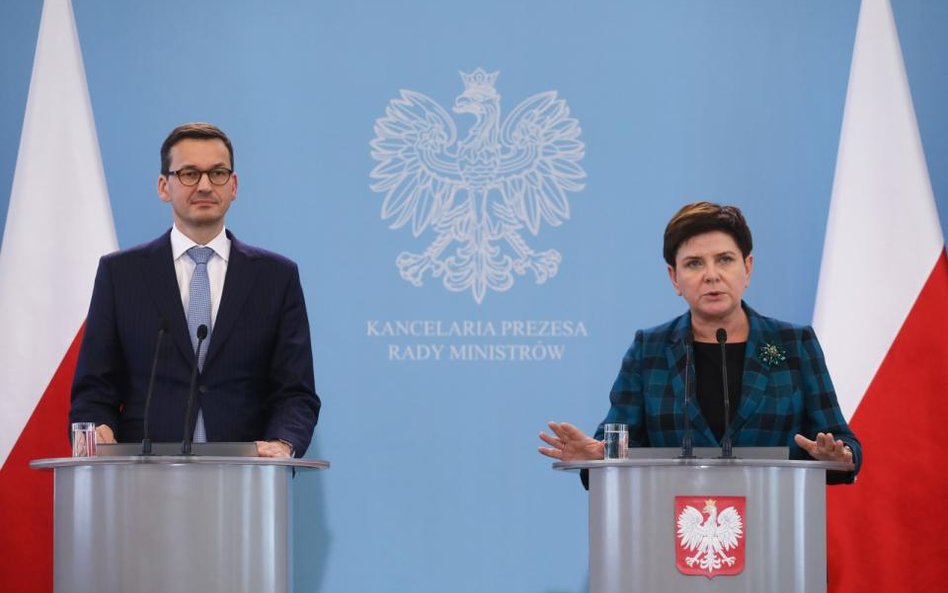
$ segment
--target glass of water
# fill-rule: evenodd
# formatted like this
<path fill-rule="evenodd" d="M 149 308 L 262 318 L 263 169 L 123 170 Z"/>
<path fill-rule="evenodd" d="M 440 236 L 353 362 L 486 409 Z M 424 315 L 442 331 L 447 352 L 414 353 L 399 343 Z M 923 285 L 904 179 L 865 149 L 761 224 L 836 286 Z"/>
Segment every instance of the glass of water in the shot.
<path fill-rule="evenodd" d="M 71 424 L 72 432 L 72 457 L 96 457 L 96 442 L 95 423 L 91 422 L 76 422 Z"/>
<path fill-rule="evenodd" d="M 614 423 L 606 423 L 604 426 L 604 438 L 605 450 L 604 459 L 609 460 L 625 459 L 628 447 L 628 427 L 626 424 Z"/>

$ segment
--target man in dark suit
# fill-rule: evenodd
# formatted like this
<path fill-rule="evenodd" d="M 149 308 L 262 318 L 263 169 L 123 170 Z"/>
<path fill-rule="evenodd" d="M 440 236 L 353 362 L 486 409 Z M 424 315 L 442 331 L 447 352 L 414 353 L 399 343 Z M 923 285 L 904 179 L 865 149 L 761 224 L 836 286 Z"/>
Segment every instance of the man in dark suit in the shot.
<path fill-rule="evenodd" d="M 237 176 L 233 172 L 233 148 L 225 133 L 210 124 L 194 123 L 175 128 L 162 145 L 158 195 L 172 206 L 173 228 L 152 242 L 103 257 L 100 261 L 73 385 L 70 421 L 95 421 L 99 442 L 137 442 L 143 438 L 144 407 L 154 351 L 160 327 L 168 332 L 162 346 L 149 415 L 149 437 L 155 441 L 182 441 L 191 374 L 197 361 L 199 365 L 195 441 L 256 441 L 260 456 L 303 456 L 310 442 L 321 404 L 315 390 L 309 326 L 297 265 L 282 256 L 241 243 L 224 225 L 225 215 L 237 195 Z M 201 344 L 194 334 L 201 315 L 202 302 L 208 336 Z"/>

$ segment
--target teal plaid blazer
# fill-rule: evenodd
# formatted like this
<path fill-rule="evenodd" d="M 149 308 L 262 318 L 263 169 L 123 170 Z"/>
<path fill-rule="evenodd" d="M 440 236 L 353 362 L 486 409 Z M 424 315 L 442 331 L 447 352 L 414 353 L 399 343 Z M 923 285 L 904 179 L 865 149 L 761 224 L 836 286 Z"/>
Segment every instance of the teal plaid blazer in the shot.
<path fill-rule="evenodd" d="M 809 455 L 794 443 L 793 436 L 799 433 L 812 440 L 818 432 L 830 432 L 853 450 L 856 473 L 831 472 L 827 482 L 852 482 L 861 465 L 861 446 L 842 415 L 819 343 L 811 327 L 795 325 L 760 315 L 742 303 L 749 320 L 749 331 L 743 371 L 741 401 L 730 423 L 729 432 L 733 446 L 789 446 L 791 459 L 810 459 Z M 681 447 L 683 433 L 686 345 L 691 335 L 691 312 L 651 329 L 637 331 L 633 342 L 623 359 L 621 369 L 610 394 L 611 407 L 603 423 L 621 423 L 629 425 L 629 447 Z M 702 413 L 694 395 L 694 361 L 692 357 L 689 373 L 692 393 L 687 412 L 691 420 L 694 446 L 720 446 Z M 778 361 L 761 353 L 763 345 L 774 346 L 786 358 Z M 595 437 L 601 440 L 603 428 L 600 423 Z"/>

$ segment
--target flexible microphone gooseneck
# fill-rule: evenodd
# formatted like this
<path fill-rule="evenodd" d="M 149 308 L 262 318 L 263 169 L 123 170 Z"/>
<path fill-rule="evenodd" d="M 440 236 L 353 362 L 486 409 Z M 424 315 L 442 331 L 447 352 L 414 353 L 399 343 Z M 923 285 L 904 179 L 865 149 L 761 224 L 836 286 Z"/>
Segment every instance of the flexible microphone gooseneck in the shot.
<path fill-rule="evenodd" d="M 201 347 L 208 334 L 208 329 L 205 324 L 201 324 L 197 329 L 196 335 L 198 341 L 195 351 L 196 355 L 190 383 L 188 400 L 185 418 L 184 437 L 182 442 L 181 455 L 191 455 L 195 419 L 193 419 L 196 387 L 196 379 L 198 372 L 200 359 Z"/>
<path fill-rule="evenodd" d="M 723 390 L 724 412 L 724 434 L 722 440 L 722 451 L 721 458 L 725 459 L 729 459 L 733 458 L 732 445 L 729 432 L 730 410 L 726 356 L 727 331 L 723 328 L 719 328 L 716 332 L 716 338 L 720 346 L 722 360 L 721 367 Z"/>
<path fill-rule="evenodd" d="M 695 457 L 693 453 L 693 445 L 692 430 L 689 411 L 690 401 L 691 382 L 690 377 L 690 369 L 692 361 L 692 338 L 690 335 L 685 339 L 686 359 L 684 386 L 683 436 L 681 453 L 679 458 L 690 459 Z"/>
<path fill-rule="evenodd" d="M 146 456 L 152 455 L 152 446 L 149 429 L 149 415 L 154 386 L 161 347 L 163 339 L 168 330 L 168 320 L 162 319 L 159 324 L 155 350 L 146 395 L 144 407 L 143 432 L 141 455 Z"/>

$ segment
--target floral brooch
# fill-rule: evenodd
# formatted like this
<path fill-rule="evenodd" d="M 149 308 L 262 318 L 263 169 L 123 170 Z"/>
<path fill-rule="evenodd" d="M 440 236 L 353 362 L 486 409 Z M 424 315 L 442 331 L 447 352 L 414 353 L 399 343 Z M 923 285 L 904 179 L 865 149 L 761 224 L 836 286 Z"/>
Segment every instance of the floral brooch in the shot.
<path fill-rule="evenodd" d="M 772 367 L 781 363 L 786 360 L 786 351 L 782 348 L 774 344 L 767 343 L 760 345 L 758 352 L 759 359 L 768 367 Z"/>

